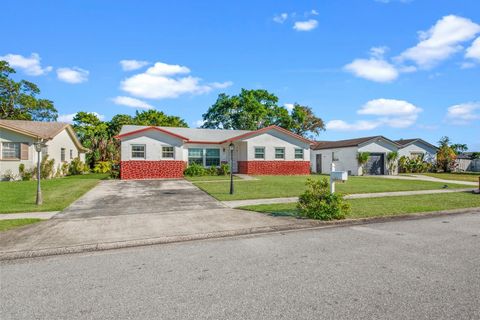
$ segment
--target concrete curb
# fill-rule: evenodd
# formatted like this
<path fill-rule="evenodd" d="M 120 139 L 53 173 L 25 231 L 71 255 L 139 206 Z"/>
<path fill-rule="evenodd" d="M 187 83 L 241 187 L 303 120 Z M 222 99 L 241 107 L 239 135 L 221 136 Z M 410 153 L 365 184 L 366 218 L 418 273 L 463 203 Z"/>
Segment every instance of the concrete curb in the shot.
<path fill-rule="evenodd" d="M 144 246 L 182 242 L 198 240 L 215 239 L 240 236 L 257 236 L 262 234 L 266 234 L 280 232 L 288 232 L 350 226 L 374 223 L 381 223 L 405 220 L 414 220 L 461 214 L 480 214 L 480 207 L 473 207 L 475 208 L 460 209 L 411 214 L 391 216 L 387 216 L 366 218 L 329 221 L 303 220 L 299 223 L 293 223 L 288 225 L 265 227 L 251 228 L 228 231 L 216 232 L 201 234 L 178 236 L 163 237 L 113 242 L 81 245 L 76 246 L 52 248 L 29 251 L 16 251 L 0 252 L 0 261 L 4 261 L 31 258 L 99 251 Z"/>

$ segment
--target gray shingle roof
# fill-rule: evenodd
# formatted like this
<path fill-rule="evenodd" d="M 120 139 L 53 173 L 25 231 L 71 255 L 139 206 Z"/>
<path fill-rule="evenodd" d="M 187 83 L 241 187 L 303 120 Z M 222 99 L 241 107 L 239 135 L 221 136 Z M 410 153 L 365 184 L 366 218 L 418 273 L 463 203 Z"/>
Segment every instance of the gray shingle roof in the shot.
<path fill-rule="evenodd" d="M 252 131 L 247 130 L 233 130 L 211 129 L 184 128 L 178 127 L 157 127 L 159 128 L 184 137 L 190 140 L 194 141 L 217 142 L 223 141 Z M 147 128 L 150 126 L 127 125 L 123 125 L 119 134 L 122 135 L 131 132 Z"/>
<path fill-rule="evenodd" d="M 312 147 L 313 150 L 327 149 L 336 148 L 349 147 L 358 146 L 358 145 L 376 138 L 385 138 L 381 136 L 372 136 L 370 137 L 365 137 L 345 140 L 333 141 L 317 141 Z"/>

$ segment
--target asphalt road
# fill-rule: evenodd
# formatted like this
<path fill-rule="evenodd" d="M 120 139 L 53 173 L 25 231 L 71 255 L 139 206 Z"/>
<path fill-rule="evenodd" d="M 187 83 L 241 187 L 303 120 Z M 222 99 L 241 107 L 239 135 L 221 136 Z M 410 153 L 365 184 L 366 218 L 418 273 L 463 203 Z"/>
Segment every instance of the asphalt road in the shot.
<path fill-rule="evenodd" d="M 437 218 L 318 230 L 304 231 L 225 239 L 192 242 L 10 262 L 1 264 L 0 319 L 9 319 L 458 319 L 480 319 L 480 213 Z"/>

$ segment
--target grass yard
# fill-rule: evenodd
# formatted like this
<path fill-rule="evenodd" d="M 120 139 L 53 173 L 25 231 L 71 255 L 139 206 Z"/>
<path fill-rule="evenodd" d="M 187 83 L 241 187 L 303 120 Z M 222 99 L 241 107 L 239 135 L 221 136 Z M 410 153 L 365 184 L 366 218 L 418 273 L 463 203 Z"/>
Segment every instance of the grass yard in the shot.
<path fill-rule="evenodd" d="M 32 181 L 0 182 L 0 213 L 34 212 L 35 211 L 58 211 L 62 210 L 75 200 L 92 188 L 102 179 L 106 178 L 107 174 L 89 174 L 87 175 L 71 176 L 48 180 L 41 180 L 43 200 L 43 205 L 39 206 L 35 205 L 36 195 L 36 191 L 37 181 Z"/>
<path fill-rule="evenodd" d="M 43 221 L 40 219 L 29 218 L 25 219 L 18 219 L 4 220 L 0 220 L 0 232 L 15 228 L 34 223 L 41 221 Z"/>
<path fill-rule="evenodd" d="M 217 199 L 222 201 L 229 200 L 259 199 L 264 198 L 291 197 L 298 196 L 305 190 L 305 182 L 308 177 L 319 179 L 326 176 L 313 175 L 309 176 L 255 176 L 260 180 L 238 181 L 235 185 L 235 194 L 229 195 L 229 185 L 227 181 L 209 182 L 194 182 L 194 184 Z M 440 189 L 446 184 L 436 182 L 413 180 L 390 179 L 371 177 L 350 177 L 346 183 L 336 183 L 336 191 L 346 194 L 383 192 L 417 190 L 427 190 Z M 448 184 L 448 188 L 465 188 L 465 185 Z"/>
<path fill-rule="evenodd" d="M 438 178 L 440 179 L 451 180 L 465 181 L 478 182 L 479 180 L 480 174 L 478 173 L 424 173 L 420 174 L 423 175 Z"/>
<path fill-rule="evenodd" d="M 345 217 L 350 219 L 381 216 L 388 216 L 405 214 L 423 212 L 475 207 L 480 207 L 480 195 L 464 192 L 457 193 L 434 194 L 428 195 L 404 196 L 376 198 L 355 199 L 347 200 L 351 205 L 351 213 Z M 296 203 L 287 203 L 285 204 L 275 204 L 250 206 L 240 207 L 243 209 L 265 213 L 270 213 L 275 216 L 297 216 Z"/>

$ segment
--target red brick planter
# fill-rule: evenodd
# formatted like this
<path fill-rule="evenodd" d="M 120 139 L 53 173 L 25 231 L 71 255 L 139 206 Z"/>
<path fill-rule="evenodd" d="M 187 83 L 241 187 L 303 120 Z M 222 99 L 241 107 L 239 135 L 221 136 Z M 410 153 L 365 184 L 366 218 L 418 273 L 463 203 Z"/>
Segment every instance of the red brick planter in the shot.
<path fill-rule="evenodd" d="M 186 163 L 182 161 L 171 160 L 163 161 L 152 161 L 135 160 L 131 161 L 122 161 L 120 165 L 120 175 L 121 179 L 147 179 L 170 178 L 179 178 L 183 177 L 183 172 L 186 166 Z"/>
<path fill-rule="evenodd" d="M 238 161 L 238 172 L 243 174 L 262 175 L 306 175 L 310 174 L 310 161 Z"/>

